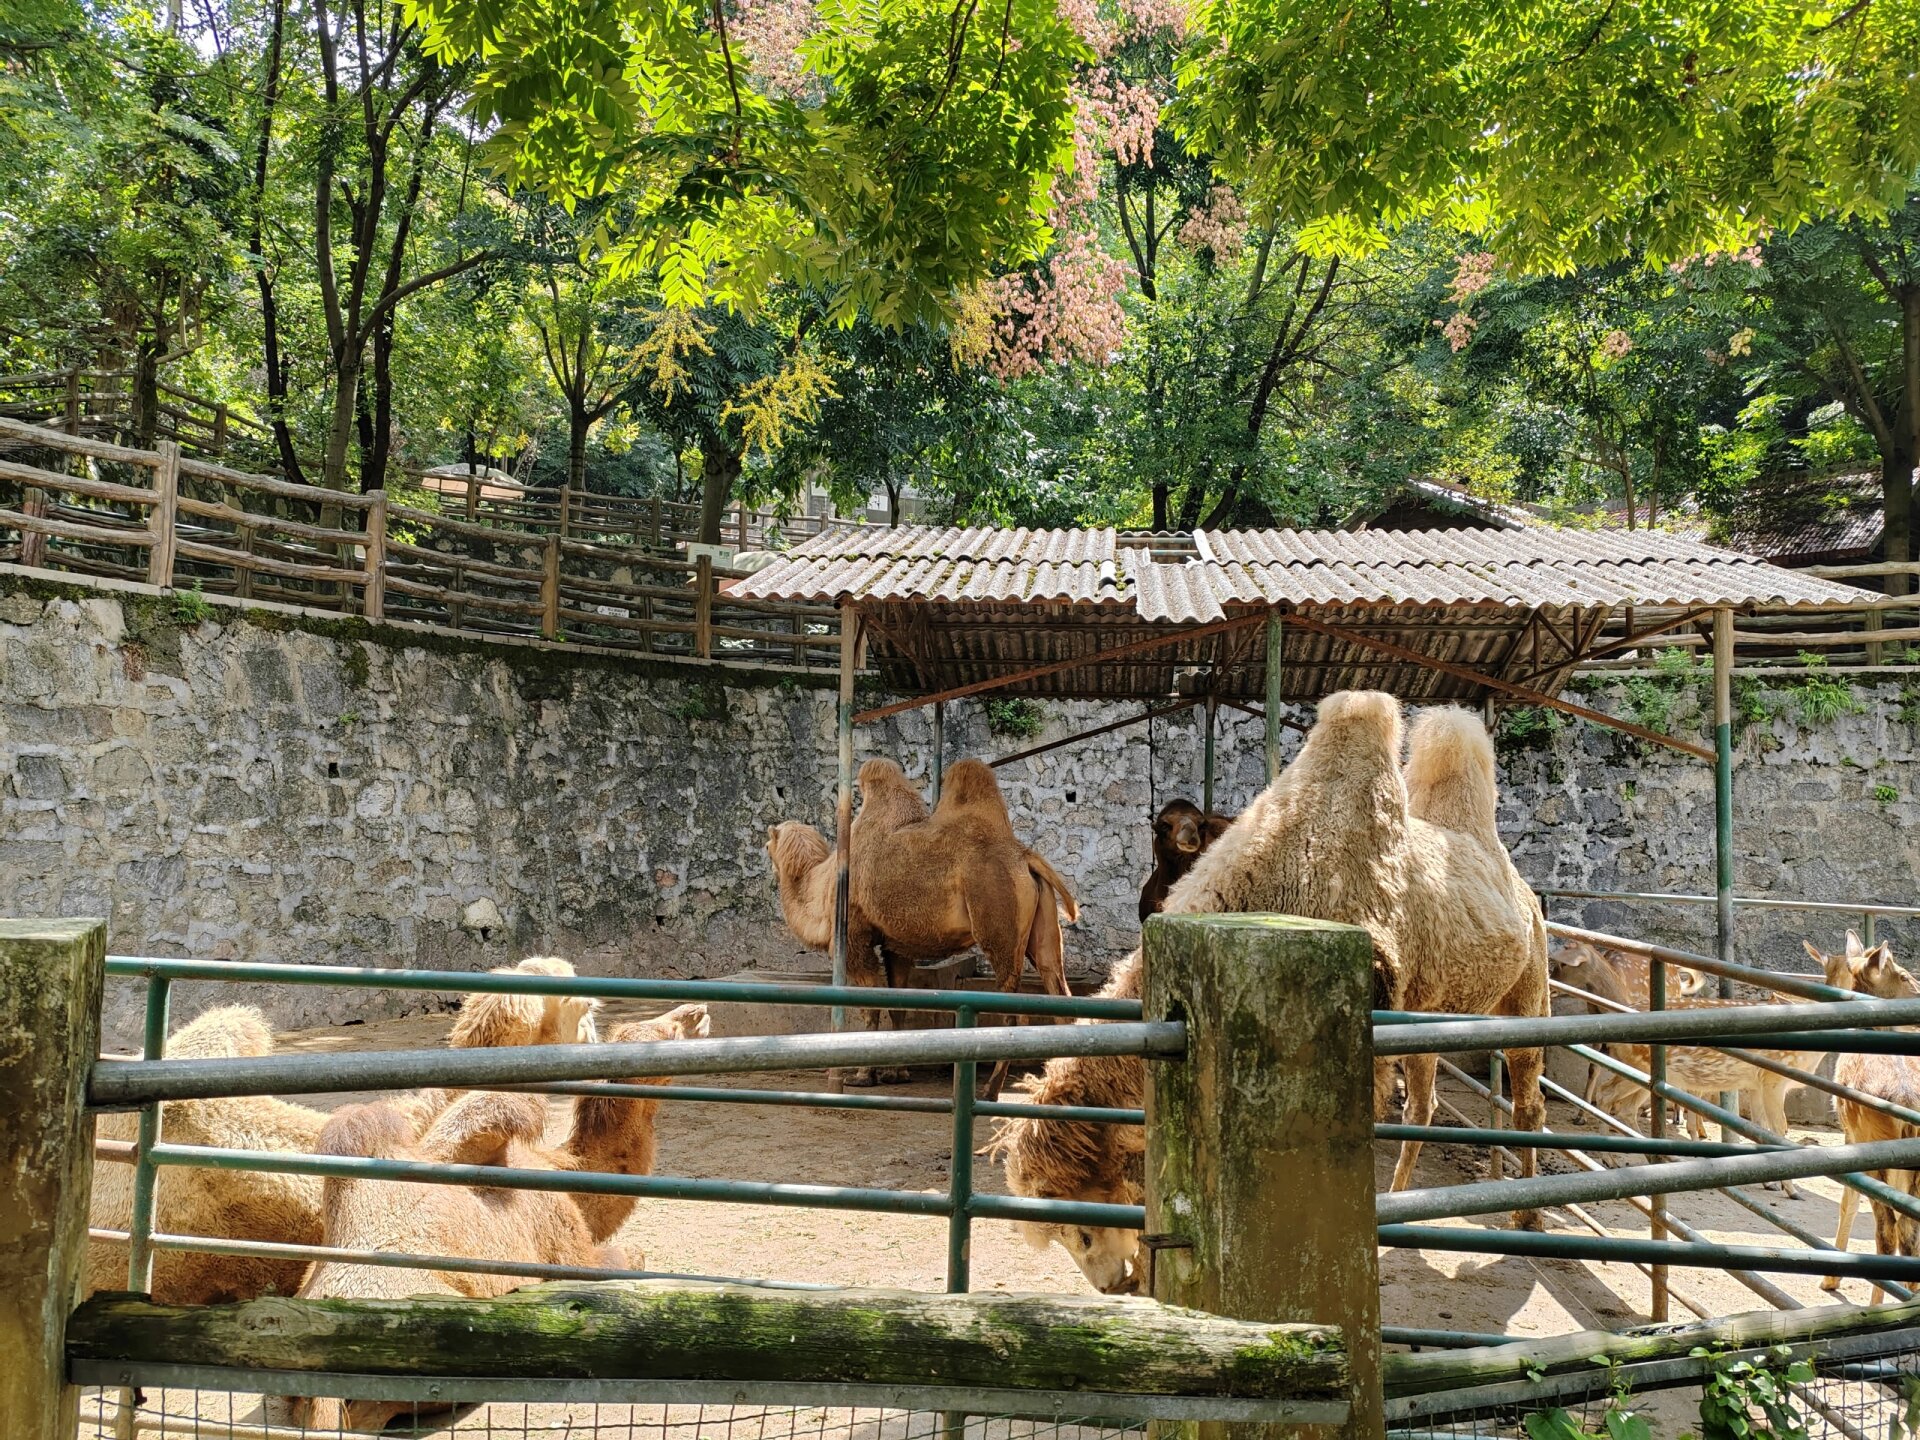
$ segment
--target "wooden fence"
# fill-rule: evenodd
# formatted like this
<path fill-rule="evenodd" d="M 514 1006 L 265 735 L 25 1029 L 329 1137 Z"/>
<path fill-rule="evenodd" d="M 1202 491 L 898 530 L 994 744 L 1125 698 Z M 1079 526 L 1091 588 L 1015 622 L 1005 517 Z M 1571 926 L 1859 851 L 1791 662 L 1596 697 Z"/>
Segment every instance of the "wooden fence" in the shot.
<path fill-rule="evenodd" d="M 622 543 L 504 528 L 392 502 L 385 492 L 338 492 L 240 471 L 188 454 L 171 439 L 149 451 L 0 418 L 0 561 L 47 571 L 125 579 L 246 599 L 268 600 L 383 621 L 423 622 L 477 634 L 584 643 L 644 653 L 743 663 L 833 667 L 840 646 L 834 609 L 733 600 L 720 587 L 740 573 Z"/>
<path fill-rule="evenodd" d="M 397 465 L 392 472 L 440 495 L 444 505 L 472 524 L 634 547 L 672 556 L 699 540 L 700 504 L 560 490 L 527 490 L 510 498 L 486 494 L 487 477 L 438 474 Z M 66 433 L 124 443 L 138 432 L 130 370 L 73 370 L 0 377 L 0 417 L 58 429 Z M 185 455 L 220 460 L 238 443 L 245 454 L 276 469 L 267 427 L 225 405 L 162 382 L 153 434 L 176 443 Z M 774 548 L 820 532 L 829 521 L 807 514 L 787 515 L 738 503 L 723 512 L 719 544 L 741 551 Z"/>

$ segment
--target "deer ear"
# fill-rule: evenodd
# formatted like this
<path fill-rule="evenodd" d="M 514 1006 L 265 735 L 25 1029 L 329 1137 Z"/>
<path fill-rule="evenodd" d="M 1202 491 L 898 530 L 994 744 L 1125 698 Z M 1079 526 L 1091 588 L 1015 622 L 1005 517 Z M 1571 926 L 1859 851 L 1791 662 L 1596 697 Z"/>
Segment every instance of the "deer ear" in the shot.
<path fill-rule="evenodd" d="M 1846 953 L 1849 961 L 1861 958 L 1865 953 L 1865 949 L 1857 933 L 1850 928 L 1846 933 Z"/>
<path fill-rule="evenodd" d="M 1824 966 L 1828 957 L 1809 940 L 1803 939 L 1803 946 L 1808 954 L 1815 962 Z"/>
<path fill-rule="evenodd" d="M 1885 944 L 1879 944 L 1866 953 L 1860 969 L 1864 972 L 1880 972 L 1893 962 L 1889 947 Z"/>

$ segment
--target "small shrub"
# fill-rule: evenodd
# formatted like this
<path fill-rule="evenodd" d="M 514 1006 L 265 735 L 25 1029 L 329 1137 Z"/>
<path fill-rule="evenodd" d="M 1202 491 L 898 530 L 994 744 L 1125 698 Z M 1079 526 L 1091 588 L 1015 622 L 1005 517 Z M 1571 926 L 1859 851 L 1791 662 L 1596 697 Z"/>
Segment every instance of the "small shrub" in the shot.
<path fill-rule="evenodd" d="M 1495 738 L 1497 748 L 1504 752 L 1526 749 L 1550 747 L 1557 736 L 1566 728 L 1568 722 L 1563 713 L 1545 706 L 1521 706 L 1503 713 Z"/>
<path fill-rule="evenodd" d="M 171 600 L 171 606 L 174 619 L 183 627 L 193 627 L 213 618 L 215 609 L 206 598 L 199 583 L 197 582 L 190 590 L 175 590 Z"/>
<path fill-rule="evenodd" d="M 1711 1358 L 1716 1362 L 1703 1387 L 1700 1406 L 1701 1440 L 1803 1440 L 1808 1431 L 1791 1386 L 1808 1384 L 1816 1378 L 1811 1362 L 1791 1359 L 1791 1350 L 1782 1344 L 1761 1360 L 1726 1360 L 1705 1349 L 1694 1349 L 1693 1356 Z"/>
<path fill-rule="evenodd" d="M 1890 784 L 1881 783 L 1875 786 L 1873 792 L 1873 799 L 1884 808 L 1896 804 L 1900 797 L 1898 789 Z"/>
<path fill-rule="evenodd" d="M 997 736 L 1020 739 L 1028 738 L 1039 733 L 1044 723 L 1044 716 L 1039 704 L 1026 698 L 987 700 L 984 707 L 990 733 Z"/>
<path fill-rule="evenodd" d="M 1830 723 L 1841 716 L 1860 712 L 1864 708 L 1850 684 L 1824 677 L 1828 659 L 1823 655 L 1802 651 L 1799 655 L 1802 664 L 1809 673 L 1794 689 L 1793 696 L 1801 721 L 1809 728 Z"/>

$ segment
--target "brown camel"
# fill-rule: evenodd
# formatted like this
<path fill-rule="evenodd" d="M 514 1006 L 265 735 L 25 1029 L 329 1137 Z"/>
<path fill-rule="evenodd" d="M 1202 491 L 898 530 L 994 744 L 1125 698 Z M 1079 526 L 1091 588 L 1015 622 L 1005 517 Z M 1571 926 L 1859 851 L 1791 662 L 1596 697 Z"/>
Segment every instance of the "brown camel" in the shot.
<path fill-rule="evenodd" d="M 1153 822 L 1152 848 L 1155 865 L 1140 894 L 1138 913 L 1142 924 L 1151 915 L 1160 912 L 1171 889 L 1191 868 L 1200 855 L 1230 827 L 1234 817 L 1217 813 L 1206 813 L 1190 801 L 1176 798 L 1165 805 Z"/>
<path fill-rule="evenodd" d="M 963 760 L 948 770 L 939 803 L 929 818 L 920 795 L 893 761 L 868 760 L 859 773 L 862 804 L 850 835 L 848 980 L 861 985 L 900 984 L 912 962 L 945 958 L 977 945 L 986 954 L 1003 993 L 1017 989 L 1024 961 L 1031 961 L 1047 994 L 1068 995 L 1059 911 L 1071 922 L 1078 918 L 1077 903 L 1054 867 L 1016 838 L 993 771 L 979 760 Z M 797 939 L 823 950 L 831 944 L 835 879 L 832 849 L 813 827 L 790 821 L 770 829 L 767 847 L 779 880 L 782 913 Z M 1007 1067 L 1001 1064 L 987 1081 L 987 1094 L 997 1094 Z M 871 1076 L 856 1073 L 853 1083 L 870 1083 Z M 878 1011 L 867 1022 L 878 1027 Z"/>
<path fill-rule="evenodd" d="M 155 1232 L 293 1244 L 320 1244 L 322 1233 L 322 1183 L 318 1177 L 169 1166 L 156 1188 Z M 327 1114 L 270 1096 L 170 1102 L 162 1107 L 162 1137 L 166 1143 L 313 1154 Z M 305 1261 L 206 1255 L 161 1248 L 154 1255 L 153 1295 L 161 1303 L 211 1304 L 293 1293 L 306 1269 Z M 592 1040 L 594 1000 L 472 994 L 465 997 L 448 1042 L 454 1048 Z M 257 1008 L 231 1005 L 207 1012 L 173 1033 L 166 1053 L 172 1058 L 228 1058 L 272 1055 L 273 1034 Z M 107 1162 L 96 1166 L 89 1208 L 91 1228 L 126 1231 L 132 1216 L 132 1166 Z M 123 1289 L 128 1281 L 125 1242 L 89 1241 L 86 1292 Z M 421 1091 L 389 1103 L 404 1114 L 417 1135 L 452 1098 L 441 1091 Z M 571 976 L 572 966 L 556 957 L 532 957 L 494 972 Z M 137 1114 L 103 1114 L 96 1123 L 99 1137 L 131 1141 L 137 1136 Z"/>
<path fill-rule="evenodd" d="M 637 1203 L 634 1198 L 395 1181 L 329 1178 L 324 1185 L 324 1244 L 337 1247 L 567 1266 L 622 1268 L 644 1265 L 644 1256 L 610 1243 Z M 451 1103 L 417 1139 L 409 1115 L 388 1102 L 345 1108 L 330 1119 L 320 1136 L 321 1153 L 517 1168 L 645 1175 L 655 1163 L 657 1100 L 576 1097 L 568 1136 L 557 1148 L 545 1145 L 546 1107 L 540 1096 L 470 1091 Z M 429 1293 L 495 1297 L 526 1282 L 519 1277 L 326 1261 L 314 1264 L 299 1292 L 305 1298 L 402 1298 Z M 322 1399 L 296 1400 L 296 1413 L 312 1428 L 379 1429 L 396 1416 L 416 1414 L 415 1402 Z M 711 1029 L 707 1007 L 682 1006 L 654 1020 L 622 1025 L 610 1037 L 614 1044 L 636 1044 L 704 1037 Z M 660 1077 L 637 1077 L 625 1083 L 661 1084 Z"/>

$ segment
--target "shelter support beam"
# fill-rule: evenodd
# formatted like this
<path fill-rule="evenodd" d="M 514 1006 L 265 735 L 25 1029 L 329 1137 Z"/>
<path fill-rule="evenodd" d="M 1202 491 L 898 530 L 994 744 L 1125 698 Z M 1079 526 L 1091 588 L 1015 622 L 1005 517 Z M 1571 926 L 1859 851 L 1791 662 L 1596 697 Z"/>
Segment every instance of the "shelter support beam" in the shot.
<path fill-rule="evenodd" d="M 936 702 L 933 707 L 931 726 L 931 781 L 932 803 L 937 806 L 940 799 L 944 774 L 945 730 L 945 702 Z"/>
<path fill-rule="evenodd" d="M 1717 958 L 1724 964 L 1734 963 L 1734 925 L 1732 824 L 1732 712 L 1731 689 L 1734 643 L 1732 610 L 1722 609 L 1715 611 L 1713 637 L 1713 691 L 1714 725 Z M 1718 984 L 1722 997 L 1731 997 L 1732 981 L 1723 975 Z"/>
<path fill-rule="evenodd" d="M 1211 815 L 1214 811 L 1218 698 L 1209 692 L 1205 703 L 1203 761 L 1202 812 Z"/>
<path fill-rule="evenodd" d="M 87 1214 L 93 1163 L 93 1123 L 84 1106 L 88 1071 L 97 1052 L 105 960 L 105 924 L 96 920 L 0 921 L 0 1070 L 9 1080 L 0 1090 L 0 1214 L 7 1216 L 0 1251 L 0 1433 L 12 1440 L 71 1440 L 78 1425 L 78 1391 L 66 1382 L 67 1319 L 79 1296 L 87 1245 Z"/>
<path fill-rule="evenodd" d="M 991 768 L 998 768 L 1032 757 L 1138 724 L 1191 710 L 1195 701 L 1182 700 L 1150 709 L 1141 714 L 1130 716 L 1002 756 L 988 762 Z"/>
<path fill-rule="evenodd" d="M 1523 699 L 1528 703 L 1543 706 L 1703 759 L 1713 760 L 1712 750 L 1603 713 L 1468 667 L 1428 656 L 1394 642 L 1316 620 L 1296 613 L 1287 617 L 1293 625 L 1440 672 Z"/>
<path fill-rule="evenodd" d="M 1280 726 L 1284 673 L 1284 637 L 1282 617 L 1277 610 L 1269 613 L 1265 635 L 1264 778 L 1269 785 L 1276 779 L 1282 767 L 1280 748 Z"/>
<path fill-rule="evenodd" d="M 1252 1321 L 1338 1324 L 1349 1344 L 1352 1408 L 1343 1436 L 1383 1436 L 1372 1145 L 1371 944 L 1361 929 L 1276 915 L 1151 916 L 1145 930 L 1145 1014 L 1183 1016 L 1189 1025 L 1186 1055 L 1148 1065 L 1146 1193 L 1150 1291 L 1160 1301 Z M 1183 1440 L 1255 1440 L 1275 1433 L 1204 1422 L 1178 1428 Z M 1268 1243 L 1246 1246 L 1247 1236 L 1267 1237 Z"/>
<path fill-rule="evenodd" d="M 843 987 L 847 982 L 849 952 L 850 854 L 854 778 L 853 725 L 854 684 L 858 657 L 860 618 L 857 609 L 849 603 L 840 607 L 840 659 L 837 714 L 838 776 L 837 780 L 835 848 L 836 875 L 832 948 L 832 984 Z M 845 1007 L 833 1006 L 831 1012 L 831 1029 L 837 1032 L 845 1029 Z M 842 1077 L 836 1069 L 827 1076 L 830 1091 L 842 1091 Z"/>

